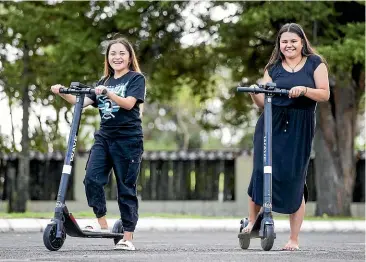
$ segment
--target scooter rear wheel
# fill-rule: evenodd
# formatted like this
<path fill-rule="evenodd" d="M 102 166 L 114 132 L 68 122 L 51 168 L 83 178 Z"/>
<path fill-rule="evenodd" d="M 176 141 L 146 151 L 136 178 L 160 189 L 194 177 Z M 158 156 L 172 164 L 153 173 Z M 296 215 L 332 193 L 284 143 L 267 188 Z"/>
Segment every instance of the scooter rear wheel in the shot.
<path fill-rule="evenodd" d="M 121 219 L 118 219 L 115 223 L 112 230 L 112 233 L 122 233 L 124 232 L 123 225 Z M 114 237 L 114 242 L 115 246 L 122 238 L 123 240 L 123 237 L 117 237 L 115 239 Z"/>
<path fill-rule="evenodd" d="M 248 225 L 249 221 L 247 218 L 240 220 L 240 225 L 239 239 L 239 244 L 242 250 L 243 249 L 248 249 L 250 245 L 250 233 L 242 233 L 242 230 Z"/>
<path fill-rule="evenodd" d="M 46 248 L 51 251 L 55 251 L 59 250 L 62 246 L 66 238 L 66 235 L 65 228 L 63 228 L 61 236 L 61 238 L 56 238 L 57 225 L 55 224 L 49 224 L 45 229 L 43 236 L 43 241 Z"/>
<path fill-rule="evenodd" d="M 242 238 L 239 238 L 239 244 L 242 250 L 243 249 L 248 249 L 250 245 L 250 234 L 245 234 L 245 235 L 243 234 Z"/>
<path fill-rule="evenodd" d="M 266 225 L 265 227 L 264 238 L 261 239 L 261 246 L 264 251 L 268 251 L 272 249 L 274 243 L 275 235 L 274 230 L 274 226 L 272 225 Z"/>

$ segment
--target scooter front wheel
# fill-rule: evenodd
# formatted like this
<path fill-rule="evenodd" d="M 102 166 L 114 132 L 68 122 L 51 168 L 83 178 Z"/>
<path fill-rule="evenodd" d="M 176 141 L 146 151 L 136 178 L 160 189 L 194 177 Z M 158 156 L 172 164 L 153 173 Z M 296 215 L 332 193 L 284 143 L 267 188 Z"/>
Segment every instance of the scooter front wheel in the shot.
<path fill-rule="evenodd" d="M 121 219 L 118 219 L 115 223 L 112 230 L 112 233 L 122 233 L 124 232 L 123 225 Z M 114 242 L 115 246 L 122 238 L 123 240 L 123 237 L 117 237 L 115 239 L 114 237 Z"/>
<path fill-rule="evenodd" d="M 265 227 L 264 238 L 261 239 L 261 246 L 264 251 L 268 251 L 272 249 L 274 243 L 275 235 L 274 230 L 274 226 L 272 225 L 266 225 Z"/>
<path fill-rule="evenodd" d="M 51 251 L 55 251 L 59 250 L 62 246 L 66 238 L 66 233 L 64 228 L 62 231 L 61 238 L 56 238 L 57 225 L 55 224 L 49 224 L 45 229 L 43 236 L 43 241 L 46 248 Z"/>

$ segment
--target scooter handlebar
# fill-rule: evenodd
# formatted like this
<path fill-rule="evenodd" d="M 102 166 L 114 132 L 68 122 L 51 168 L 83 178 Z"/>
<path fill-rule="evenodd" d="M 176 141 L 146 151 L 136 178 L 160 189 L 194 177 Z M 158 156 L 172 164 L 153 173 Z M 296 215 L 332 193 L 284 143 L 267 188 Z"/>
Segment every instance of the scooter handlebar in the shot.
<path fill-rule="evenodd" d="M 60 88 L 59 92 L 63 94 L 71 94 L 75 95 L 86 94 L 95 94 L 95 89 L 89 86 L 83 84 L 79 82 L 72 82 L 70 86 L 70 88 Z M 107 90 L 103 90 L 102 95 L 105 95 L 107 92 Z"/>
<path fill-rule="evenodd" d="M 257 87 L 259 88 L 247 87 L 243 87 L 239 86 L 238 88 L 237 86 L 237 92 L 253 93 L 258 94 L 260 93 L 269 94 L 287 95 L 289 94 L 289 90 L 285 89 L 275 88 L 264 88 L 263 86 Z"/>

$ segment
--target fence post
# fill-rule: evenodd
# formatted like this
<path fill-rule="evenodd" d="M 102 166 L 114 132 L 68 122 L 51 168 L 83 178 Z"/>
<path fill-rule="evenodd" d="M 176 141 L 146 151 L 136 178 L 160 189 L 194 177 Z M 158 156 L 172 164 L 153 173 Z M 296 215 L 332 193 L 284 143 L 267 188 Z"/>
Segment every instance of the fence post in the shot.
<path fill-rule="evenodd" d="M 243 154 L 238 156 L 235 160 L 235 200 L 237 204 L 237 209 L 238 215 L 248 216 L 248 197 L 247 190 L 249 185 L 253 167 L 252 156 L 247 154 Z"/>
<path fill-rule="evenodd" d="M 74 201 L 87 203 L 84 186 L 83 182 L 85 175 L 85 168 L 88 157 L 88 153 L 79 153 L 75 159 L 74 167 L 74 171 L 73 173 L 75 177 L 74 178 L 74 184 L 73 189 L 74 197 Z"/>

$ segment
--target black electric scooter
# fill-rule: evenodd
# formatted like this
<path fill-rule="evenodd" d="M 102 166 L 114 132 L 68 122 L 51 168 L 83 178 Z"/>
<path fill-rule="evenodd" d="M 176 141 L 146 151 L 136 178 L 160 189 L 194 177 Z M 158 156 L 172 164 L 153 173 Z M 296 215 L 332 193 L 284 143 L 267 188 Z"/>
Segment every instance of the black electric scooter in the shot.
<path fill-rule="evenodd" d="M 272 215 L 272 97 L 275 95 L 288 95 L 290 90 L 276 88 L 276 83 L 268 83 L 264 85 L 259 85 L 259 88 L 245 87 L 237 87 L 237 92 L 256 93 L 261 93 L 265 94 L 264 103 L 264 150 L 263 155 L 264 159 L 263 164 L 264 164 L 263 175 L 264 180 L 263 187 L 263 206 L 256 218 L 256 220 L 250 233 L 242 232 L 249 222 L 248 218 L 245 218 L 240 221 L 240 228 L 238 236 L 241 249 L 248 249 L 249 247 L 251 238 L 261 238 L 261 246 L 263 250 L 268 251 L 272 249 L 276 235 L 274 228 L 274 223 Z"/>
<path fill-rule="evenodd" d="M 43 241 L 46 248 L 51 251 L 57 251 L 62 247 L 67 235 L 74 237 L 89 238 L 113 238 L 116 245 L 123 237 L 123 227 L 122 222 L 119 218 L 115 223 L 111 233 L 87 232 L 81 230 L 75 218 L 68 210 L 65 203 L 65 197 L 69 179 L 73 165 L 78 133 L 85 95 L 88 94 L 95 94 L 95 89 L 78 82 L 72 82 L 69 88 L 60 88 L 60 93 L 67 94 L 72 94 L 76 96 L 76 101 L 73 118 L 68 140 L 68 144 L 61 177 L 55 210 L 54 217 L 46 227 L 43 236 Z"/>

